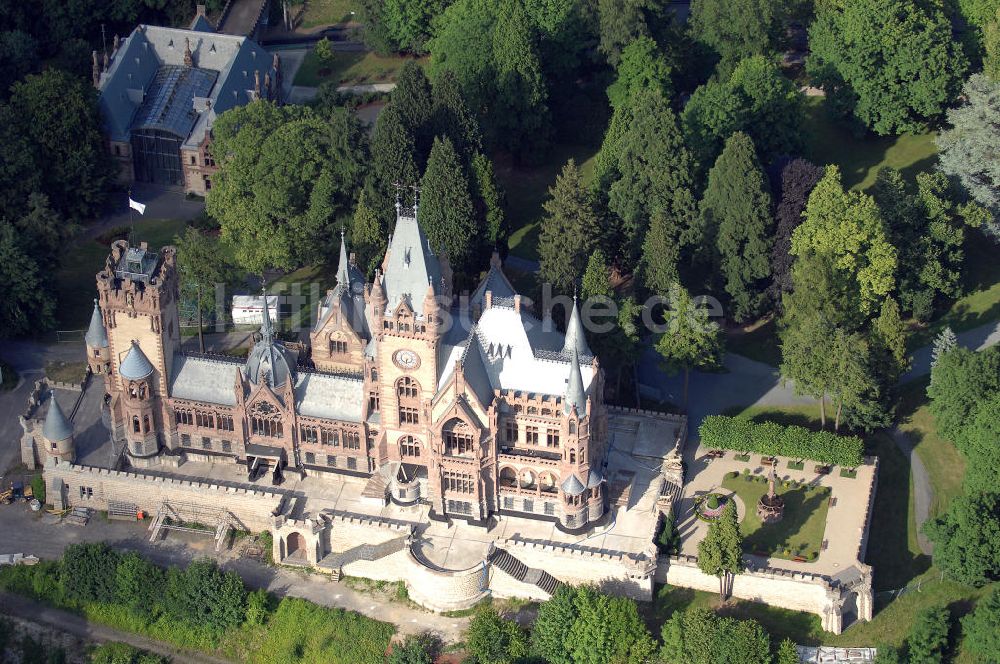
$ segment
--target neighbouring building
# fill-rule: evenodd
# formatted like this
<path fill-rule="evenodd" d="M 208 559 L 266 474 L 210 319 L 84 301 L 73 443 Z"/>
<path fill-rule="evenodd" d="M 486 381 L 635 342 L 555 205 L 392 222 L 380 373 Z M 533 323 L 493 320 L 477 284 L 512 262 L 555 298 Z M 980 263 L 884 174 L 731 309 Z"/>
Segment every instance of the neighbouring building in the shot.
<path fill-rule="evenodd" d="M 211 177 L 217 169 L 210 150 L 212 126 L 218 114 L 258 99 L 282 100 L 282 73 L 279 56 L 268 53 L 250 38 L 217 33 L 200 13 L 188 29 L 140 25 L 122 41 L 115 37 L 112 52 L 101 59 L 93 52 L 93 83 L 99 91 L 99 106 L 109 150 L 119 165 L 119 180 L 125 183 L 136 181 L 183 187 L 186 192 L 202 195 L 211 187 Z"/>

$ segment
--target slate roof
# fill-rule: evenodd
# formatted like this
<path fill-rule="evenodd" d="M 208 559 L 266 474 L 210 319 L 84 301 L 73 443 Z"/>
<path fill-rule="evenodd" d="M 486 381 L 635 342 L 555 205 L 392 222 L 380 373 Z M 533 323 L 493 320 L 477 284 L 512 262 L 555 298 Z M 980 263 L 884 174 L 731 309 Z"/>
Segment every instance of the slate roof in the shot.
<path fill-rule="evenodd" d="M 305 416 L 356 422 L 362 422 L 363 390 L 363 381 L 360 379 L 337 375 L 314 372 L 299 372 L 294 389 L 297 413 Z"/>
<path fill-rule="evenodd" d="M 441 277 L 440 263 L 430 246 L 429 241 L 417 222 L 416 213 L 397 215 L 397 223 L 389 245 L 383 278 L 383 285 L 387 301 L 387 311 L 395 311 L 399 304 L 404 300 L 417 316 L 423 315 L 423 302 L 429 284 L 433 284 L 435 293 L 440 291 Z"/>
<path fill-rule="evenodd" d="M 73 434 L 73 429 L 71 424 L 66 417 L 54 396 L 50 391 L 49 405 L 42 431 L 45 438 L 51 442 L 61 441 L 70 438 Z"/>
<path fill-rule="evenodd" d="M 584 485 L 575 474 L 571 474 L 562 482 L 561 487 L 562 491 L 567 495 L 573 496 L 580 495 L 586 488 Z"/>
<path fill-rule="evenodd" d="M 122 377 L 131 380 L 141 380 L 151 375 L 154 371 L 154 367 L 141 349 L 137 342 L 133 340 L 130 348 L 121 362 L 119 368 L 119 372 Z"/>
<path fill-rule="evenodd" d="M 93 348 L 107 348 L 109 344 L 97 298 L 94 301 L 94 308 L 88 329 L 85 335 L 85 340 L 87 345 Z"/>
<path fill-rule="evenodd" d="M 170 393 L 170 397 L 221 405 L 231 406 L 236 404 L 235 386 L 237 373 L 242 363 L 238 358 L 227 360 L 219 358 L 210 358 L 178 354 L 174 356 Z"/>
<path fill-rule="evenodd" d="M 266 380 L 268 385 L 273 388 L 277 388 L 294 378 L 294 374 L 297 363 L 297 354 L 287 348 L 279 341 L 275 341 L 273 324 L 270 316 L 269 305 L 265 295 L 261 329 L 261 338 L 253 347 L 248 355 L 244 370 L 248 380 L 255 384 L 259 384 L 262 380 Z"/>
<path fill-rule="evenodd" d="M 571 311 L 562 352 L 568 354 L 575 350 L 579 356 L 591 356 L 593 355 L 587 343 L 585 332 L 578 310 L 576 296 L 574 295 L 573 305 Z"/>
<path fill-rule="evenodd" d="M 251 101 L 254 87 L 254 72 L 259 71 L 262 82 L 266 72 L 275 78 L 271 56 L 251 39 L 205 31 L 203 25 L 197 23 L 192 30 L 144 25 L 138 26 L 122 43 L 100 80 L 100 108 L 105 130 L 112 140 L 127 141 L 140 108 L 151 98 L 159 97 L 185 113 L 198 104 L 198 99 L 208 99 L 211 110 L 191 117 L 184 135 L 188 145 L 200 143 L 216 114 Z M 177 67 L 202 73 L 201 77 L 214 73 L 209 88 L 197 87 L 197 95 L 177 85 L 177 80 L 155 92 L 155 80 L 161 68 Z M 184 61 L 186 39 L 190 44 L 194 68 L 186 67 Z M 199 108 L 207 107 L 202 101 Z"/>
<path fill-rule="evenodd" d="M 579 362 L 579 356 L 575 348 L 573 349 L 569 366 L 569 375 L 567 387 L 564 399 L 564 413 L 568 415 L 572 412 L 572 406 L 576 406 L 578 416 L 583 416 L 586 411 L 586 393 L 583 387 L 582 377 Z"/>

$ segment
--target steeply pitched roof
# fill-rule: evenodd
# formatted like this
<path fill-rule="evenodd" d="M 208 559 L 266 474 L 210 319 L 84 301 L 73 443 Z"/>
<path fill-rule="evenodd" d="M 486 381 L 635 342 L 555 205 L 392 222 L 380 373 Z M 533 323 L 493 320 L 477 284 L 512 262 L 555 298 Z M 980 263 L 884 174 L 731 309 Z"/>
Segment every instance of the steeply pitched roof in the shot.
<path fill-rule="evenodd" d="M 94 308 L 88 329 L 85 335 L 85 340 L 87 345 L 93 348 L 107 348 L 109 344 L 97 298 L 94 301 Z"/>
<path fill-rule="evenodd" d="M 430 283 L 438 293 L 441 285 L 441 272 L 439 260 L 432 250 L 428 240 L 419 225 L 415 213 L 411 216 L 406 214 L 398 215 L 395 229 L 389 247 L 383 282 L 389 311 L 394 311 L 404 300 L 416 315 L 423 315 L 423 301 Z"/>
<path fill-rule="evenodd" d="M 50 392 L 50 396 L 47 414 L 43 426 L 42 432 L 45 438 L 51 442 L 61 441 L 70 438 L 73 434 L 73 429 L 71 424 L 66 417 L 56 399 L 54 394 Z"/>
<path fill-rule="evenodd" d="M 579 313 L 575 294 L 569 321 L 567 327 L 563 349 L 562 353 L 570 354 L 574 349 L 580 357 L 590 357 L 593 355 L 587 343 L 585 333 Z"/>
<path fill-rule="evenodd" d="M 131 380 L 141 380 L 151 375 L 155 369 L 136 341 L 132 340 L 130 348 L 121 362 L 119 368 L 119 372 L 122 377 Z"/>
<path fill-rule="evenodd" d="M 461 370 L 467 385 L 476 395 L 482 405 L 488 409 L 493 400 L 494 390 L 482 353 L 482 347 L 474 330 L 460 360 Z"/>
<path fill-rule="evenodd" d="M 572 496 L 580 495 L 586 488 L 583 483 L 579 480 L 575 474 L 571 474 L 562 482 L 561 487 L 562 491 L 567 495 Z"/>
<path fill-rule="evenodd" d="M 569 367 L 569 375 L 566 393 L 564 397 L 564 414 L 570 414 L 573 406 L 576 406 L 578 416 L 585 416 L 586 408 L 586 394 L 583 384 L 579 361 L 579 355 L 574 348 L 571 353 L 571 361 Z"/>

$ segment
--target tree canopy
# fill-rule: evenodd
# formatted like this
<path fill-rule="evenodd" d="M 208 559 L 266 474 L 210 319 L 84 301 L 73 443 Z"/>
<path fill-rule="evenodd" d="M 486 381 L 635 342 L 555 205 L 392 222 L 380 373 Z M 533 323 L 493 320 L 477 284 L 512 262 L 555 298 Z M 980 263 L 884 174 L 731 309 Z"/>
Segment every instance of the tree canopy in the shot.
<path fill-rule="evenodd" d="M 549 190 L 549 199 L 543 204 L 546 214 L 541 221 L 539 244 L 540 263 L 539 276 L 544 283 L 550 283 L 557 290 L 565 293 L 571 291 L 581 276 L 591 250 L 597 243 L 601 232 L 600 223 L 591 192 L 584 185 L 574 160 L 570 159 L 564 166 L 554 185 Z"/>
<path fill-rule="evenodd" d="M 441 249 L 446 250 L 452 265 L 459 269 L 465 269 L 473 257 L 480 229 L 475 226 L 475 218 L 469 184 L 450 139 L 445 138 L 434 140 L 425 174 L 421 182 L 420 222 L 435 252 Z"/>
<path fill-rule="evenodd" d="M 853 0 L 849 2 L 817 2 L 816 18 L 809 30 L 810 55 L 807 60 L 807 70 L 841 109 L 852 114 L 863 124 L 879 135 L 919 131 L 942 116 L 947 106 L 956 98 L 968 64 L 960 45 L 952 39 L 952 26 L 942 11 L 940 4 L 919 2 L 915 0 Z"/>
<path fill-rule="evenodd" d="M 220 115 L 213 128 L 213 151 L 219 168 L 206 199 L 206 210 L 221 223 L 223 239 L 233 247 L 236 260 L 245 270 L 258 273 L 268 268 L 291 269 L 333 254 L 333 248 L 341 218 L 352 210 L 360 187 L 369 149 L 364 131 L 353 113 L 344 109 L 333 109 L 328 118 L 319 117 L 311 108 L 292 106 L 278 107 L 268 101 L 257 101 L 246 106 L 234 108 Z"/>
<path fill-rule="evenodd" d="M 924 524 L 923 529 L 934 544 L 933 562 L 950 578 L 979 588 L 989 582 L 1000 580 L 1000 493 L 977 493 L 959 496 L 952 501 L 946 513 Z"/>
<path fill-rule="evenodd" d="M 719 56 L 721 69 L 728 71 L 744 58 L 759 55 L 768 55 L 773 51 L 779 27 L 779 22 L 783 9 L 782 4 L 776 0 L 694 0 L 691 4 L 691 28 L 696 38 L 710 46 Z"/>
<path fill-rule="evenodd" d="M 982 74 L 973 74 L 962 88 L 961 95 L 963 103 L 947 111 L 948 127 L 942 130 L 937 138 L 940 168 L 944 173 L 956 177 L 975 200 L 990 211 L 994 220 L 992 227 L 996 233 L 995 219 L 1000 218 L 1000 163 L 992 157 L 1000 151 L 1000 136 L 995 128 L 1000 122 L 1000 82 L 992 81 Z"/>
<path fill-rule="evenodd" d="M 724 150 L 709 173 L 708 184 L 700 205 L 703 226 L 706 236 L 714 238 L 726 292 L 730 298 L 732 309 L 730 317 L 737 321 L 744 321 L 759 315 L 764 307 L 765 293 L 770 281 L 770 260 L 772 236 L 771 198 L 766 179 L 759 165 L 751 138 L 741 132 L 736 132 L 726 142 Z"/>

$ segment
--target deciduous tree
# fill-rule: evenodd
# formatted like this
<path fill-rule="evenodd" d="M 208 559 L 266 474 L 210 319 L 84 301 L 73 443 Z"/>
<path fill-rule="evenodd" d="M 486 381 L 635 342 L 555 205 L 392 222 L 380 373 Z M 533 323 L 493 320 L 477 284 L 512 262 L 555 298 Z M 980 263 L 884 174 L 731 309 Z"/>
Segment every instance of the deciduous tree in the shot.
<path fill-rule="evenodd" d="M 675 284 L 670 291 L 667 308 L 664 312 L 664 323 L 665 331 L 657 341 L 655 347 L 662 359 L 664 368 L 670 373 L 682 371 L 684 375 L 683 390 L 683 407 L 687 407 L 689 374 L 692 369 L 715 369 L 722 365 L 723 343 L 718 323 L 711 320 L 708 309 L 695 302 L 686 290 Z"/>
<path fill-rule="evenodd" d="M 226 253 L 222 251 L 217 237 L 204 233 L 192 226 L 188 226 L 183 235 L 174 239 L 178 254 L 177 261 L 181 295 L 185 298 L 193 302 L 197 311 L 199 343 L 201 352 L 205 352 L 204 333 L 204 315 L 215 312 L 224 313 L 225 302 L 216 302 L 216 285 L 227 286 L 235 281 L 234 272 L 226 257 Z"/>
<path fill-rule="evenodd" d="M 1000 391 L 1000 349 L 994 346 L 977 353 L 962 347 L 957 347 L 939 357 L 932 371 L 927 393 L 931 400 L 929 408 L 934 417 L 937 430 L 941 436 L 953 442 L 961 449 L 965 448 L 964 431 L 980 403 Z"/>
<path fill-rule="evenodd" d="M 16 230 L 12 225 L 0 219 L 0 286 L 4 295 L 0 304 L 0 338 L 9 338 L 33 331 L 49 330 L 54 323 L 55 301 L 46 286 L 46 281 L 40 273 L 37 263 L 21 244 Z"/>
<path fill-rule="evenodd" d="M 945 514 L 925 523 L 923 529 L 934 544 L 933 563 L 950 578 L 959 582 L 978 587 L 990 582 L 1000 580 L 1000 493 L 991 493 L 963 494 L 953 500 Z"/>
<path fill-rule="evenodd" d="M 937 4 L 919 3 L 914 0 L 856 0 L 851 2 L 826 2 L 817 5 L 817 17 L 809 29 L 810 55 L 806 62 L 809 73 L 842 108 L 849 109 L 858 120 L 879 135 L 918 131 L 940 118 L 947 106 L 956 98 L 968 63 L 960 47 L 953 39 L 951 25 Z"/>
<path fill-rule="evenodd" d="M 690 21 L 692 30 L 697 39 L 709 45 L 720 57 L 720 68 L 725 72 L 730 71 L 743 58 L 758 55 L 770 55 L 774 49 L 782 9 L 782 5 L 774 0 L 694 0 L 691 5 Z"/>
<path fill-rule="evenodd" d="M 492 607 L 479 610 L 470 622 L 466 635 L 466 643 L 469 650 L 481 664 L 512 664 L 527 654 L 527 637 L 516 622 L 502 618 Z"/>
<path fill-rule="evenodd" d="M 386 29 L 397 49 L 417 54 L 426 53 L 426 43 L 431 34 L 431 22 L 449 5 L 449 0 L 386 0 L 380 13 Z"/>
<path fill-rule="evenodd" d="M 589 588 L 582 588 L 577 591 L 575 602 L 578 616 L 567 637 L 567 646 L 573 664 L 605 664 L 609 662 L 619 662 L 623 664 L 643 664 L 655 652 L 655 644 L 638 614 L 636 603 L 629 598 L 604 595 Z"/>
<path fill-rule="evenodd" d="M 791 82 L 783 75 L 775 64 L 761 56 L 755 56 L 740 62 L 728 78 L 712 80 L 695 90 L 681 114 L 685 135 L 702 173 L 706 172 L 721 151 L 725 140 L 735 131 L 743 131 L 751 137 L 762 160 L 767 163 L 777 156 L 796 151 L 799 145 L 802 110 L 801 96 Z"/>
<path fill-rule="evenodd" d="M 791 290 L 792 284 L 791 268 L 795 258 L 791 253 L 791 240 L 793 232 L 802 222 L 809 195 L 823 175 L 823 169 L 802 158 L 796 158 L 787 163 L 781 171 L 776 218 L 776 225 L 774 241 L 772 249 L 772 266 L 773 284 L 771 288 L 774 297 L 780 299 L 781 295 Z"/>
<path fill-rule="evenodd" d="M 962 619 L 963 647 L 978 657 L 980 661 L 1000 661 L 1000 630 L 996 629 L 1000 621 L 1000 589 L 996 589 L 992 592 L 978 601 L 973 612 Z"/>
<path fill-rule="evenodd" d="M 908 651 L 908 660 L 910 664 L 938 664 L 943 661 L 948 642 L 948 636 L 950 625 L 950 614 L 948 608 L 944 606 L 931 606 L 918 613 L 907 639 Z"/>
<path fill-rule="evenodd" d="M 640 36 L 625 47 L 617 67 L 617 78 L 606 92 L 613 108 L 629 103 L 635 92 L 641 89 L 649 89 L 659 92 L 664 98 L 669 99 L 673 96 L 673 88 L 671 80 L 671 68 L 665 56 L 653 39 L 647 36 Z"/>

